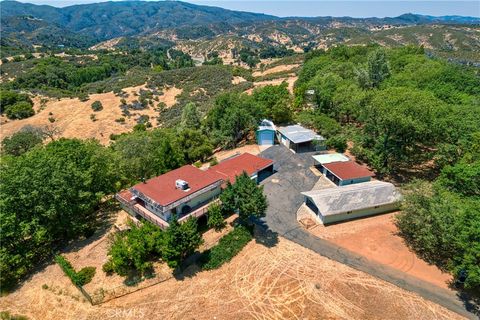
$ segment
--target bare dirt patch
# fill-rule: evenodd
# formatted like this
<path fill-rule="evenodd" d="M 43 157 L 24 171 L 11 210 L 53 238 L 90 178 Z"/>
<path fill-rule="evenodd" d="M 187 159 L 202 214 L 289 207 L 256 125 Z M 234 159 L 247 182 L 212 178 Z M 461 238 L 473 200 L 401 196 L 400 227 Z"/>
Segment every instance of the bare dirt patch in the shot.
<path fill-rule="evenodd" d="M 301 65 L 299 64 L 292 64 L 290 65 L 282 65 L 276 66 L 272 68 L 267 69 L 263 71 L 255 71 L 252 75 L 255 77 L 263 76 L 275 73 L 283 72 L 292 70 L 293 69 L 297 68 Z"/>
<path fill-rule="evenodd" d="M 242 78 L 244 77 L 238 76 L 233 76 L 232 80 L 232 84 L 236 85 L 242 83 L 242 82 L 246 82 L 246 79 Z"/>
<path fill-rule="evenodd" d="M 99 94 L 92 94 L 88 101 L 83 102 L 76 98 L 72 99 L 51 99 L 46 104 L 45 108 L 40 108 L 40 96 L 34 99 L 34 107 L 37 113 L 32 117 L 20 120 L 7 120 L 3 115 L 1 119 L 2 125 L 2 137 L 9 136 L 16 132 L 26 125 L 30 125 L 42 127 L 49 125 L 55 127 L 60 133 L 60 137 L 89 139 L 94 138 L 98 140 L 103 144 L 108 144 L 110 135 L 131 131 L 137 123 L 136 119 L 143 115 L 148 115 L 153 126 L 158 125 L 156 118 L 159 114 L 152 106 L 143 110 L 133 111 L 130 118 L 123 116 L 120 106 L 121 97 L 117 96 L 112 92 Z M 170 87 L 163 90 L 164 94 L 159 97 L 159 101 L 154 103 L 164 102 L 168 108 L 176 103 L 176 97 L 183 91 L 175 87 Z M 139 86 L 122 89 L 130 95 L 126 98 L 127 104 L 139 98 L 133 94 L 144 88 L 144 86 Z M 103 106 L 103 110 L 94 113 L 90 105 L 95 101 L 100 101 Z M 114 121 L 120 118 L 124 118 L 126 122 L 122 123 Z M 96 121 L 92 121 L 91 114 L 95 115 Z M 55 122 L 51 123 L 49 118 L 55 119 Z"/>
<path fill-rule="evenodd" d="M 269 85 L 279 85 L 284 81 L 288 83 L 288 89 L 290 93 L 293 93 L 293 89 L 295 81 L 299 78 L 296 75 L 292 74 L 292 75 L 286 78 L 282 78 L 270 80 L 262 81 L 255 82 L 253 83 L 254 87 L 245 91 L 247 94 L 251 94 L 256 87 L 263 87 Z"/>
<path fill-rule="evenodd" d="M 309 319 L 383 319 L 387 314 L 389 319 L 462 319 L 458 315 L 420 297 L 366 274 L 320 256 L 283 238 L 279 238 L 279 242 L 272 249 L 252 241 L 229 263 L 216 270 L 200 272 L 195 266 L 187 270 L 184 278 L 178 279 L 173 278 L 162 283 L 94 307 L 82 300 L 73 298 L 77 291 L 56 265 L 52 265 L 35 275 L 14 293 L 0 299 L 0 308 L 15 314 L 23 314 L 32 319 L 104 319 L 108 318 L 125 319 Z M 41 289 L 43 283 L 49 284 L 49 289 Z"/>
<path fill-rule="evenodd" d="M 252 145 L 247 145 L 233 149 L 229 150 L 223 150 L 218 152 L 214 154 L 218 161 L 221 161 L 233 156 L 242 154 L 247 152 L 253 154 L 253 155 L 257 155 L 260 153 L 260 149 L 258 145 L 256 144 L 250 144 Z"/>
<path fill-rule="evenodd" d="M 428 264 L 424 261 L 416 256 L 405 244 L 402 238 L 397 234 L 398 230 L 393 221 L 393 218 L 396 213 L 391 213 L 342 223 L 325 227 L 320 224 L 313 228 L 308 229 L 310 232 L 319 237 L 330 241 L 370 259 L 386 265 L 443 288 L 448 289 L 448 282 L 452 279 L 449 274 L 441 272 L 437 267 Z"/>

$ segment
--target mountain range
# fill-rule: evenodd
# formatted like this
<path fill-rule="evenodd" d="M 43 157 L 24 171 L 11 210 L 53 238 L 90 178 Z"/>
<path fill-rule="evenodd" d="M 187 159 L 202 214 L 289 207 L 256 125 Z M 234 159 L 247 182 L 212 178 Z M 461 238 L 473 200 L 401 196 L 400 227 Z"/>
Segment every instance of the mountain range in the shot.
<path fill-rule="evenodd" d="M 430 16 L 407 13 L 397 17 L 375 18 L 327 17 L 292 17 L 282 18 L 270 15 L 229 10 L 217 7 L 198 5 L 177 1 L 128 1 L 106 2 L 69 6 L 60 8 L 46 5 L 37 5 L 8 0 L 0 2 L 0 7 L 3 55 L 21 53 L 15 48 L 21 48 L 27 51 L 38 45 L 48 48 L 62 47 L 77 48 L 88 48 L 96 44 L 95 48 L 106 48 L 119 43 L 138 46 L 171 44 L 193 55 L 205 55 L 213 51 L 224 51 L 226 55 L 233 48 L 256 48 L 268 46 L 285 46 L 301 53 L 306 48 L 326 48 L 340 43 L 353 44 L 367 44 L 372 42 L 387 46 L 420 45 L 438 52 L 448 52 L 448 56 L 464 57 L 477 61 L 480 48 L 480 18 L 459 16 Z M 102 45 L 106 41 L 108 45 Z"/>
<path fill-rule="evenodd" d="M 276 21 L 285 23 L 302 21 L 307 23 L 325 27 L 335 23 L 345 23 L 353 26 L 382 24 L 401 25 L 442 23 L 463 24 L 480 24 L 480 18 L 456 16 L 433 17 L 414 14 L 406 14 L 392 18 L 357 18 L 343 17 L 339 18 L 331 17 L 303 18 L 281 18 L 270 15 L 229 10 L 217 7 L 197 5 L 178 1 L 131 1 L 105 2 L 70 6 L 59 8 L 46 5 L 37 5 L 12 1 L 1 1 L 0 12 L 2 18 L 2 30 L 6 32 L 3 20 L 8 17 L 28 16 L 62 28 L 69 32 L 79 33 L 100 40 L 105 40 L 122 36 L 131 36 L 156 32 L 167 29 L 204 26 L 212 31 L 206 33 L 211 35 L 228 30 L 261 22 L 271 22 Z M 6 19 L 5 23 L 11 25 L 11 20 Z"/>

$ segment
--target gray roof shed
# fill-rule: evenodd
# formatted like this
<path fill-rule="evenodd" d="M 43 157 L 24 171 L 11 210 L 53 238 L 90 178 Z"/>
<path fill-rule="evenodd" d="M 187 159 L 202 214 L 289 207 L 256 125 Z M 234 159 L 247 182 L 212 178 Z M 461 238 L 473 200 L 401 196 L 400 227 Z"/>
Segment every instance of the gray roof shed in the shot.
<path fill-rule="evenodd" d="M 323 216 L 335 215 L 345 213 L 351 211 L 355 211 L 372 208 L 385 205 L 393 204 L 401 200 L 402 196 L 392 183 L 380 181 L 372 181 L 340 187 L 320 190 L 314 190 L 301 193 L 310 199 L 315 205 Z"/>
<path fill-rule="evenodd" d="M 313 131 L 305 128 L 299 125 L 290 125 L 292 126 L 280 127 L 277 130 L 284 136 L 289 140 L 296 144 L 316 140 L 325 140 L 324 138 Z"/>

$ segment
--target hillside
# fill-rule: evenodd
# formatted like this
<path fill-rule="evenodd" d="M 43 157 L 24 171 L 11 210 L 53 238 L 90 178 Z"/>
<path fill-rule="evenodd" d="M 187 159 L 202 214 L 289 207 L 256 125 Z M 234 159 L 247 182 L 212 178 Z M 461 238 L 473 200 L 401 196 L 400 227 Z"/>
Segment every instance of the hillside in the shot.
<path fill-rule="evenodd" d="M 34 44 L 40 44 L 47 48 L 54 48 L 59 46 L 63 46 L 71 48 L 86 48 L 94 44 L 97 40 L 91 36 L 79 34 L 68 30 L 56 24 L 29 16 L 11 16 L 2 18 L 2 42 L 7 44 L 10 43 L 10 47 L 22 47 L 27 48 Z M 6 55 L 3 51 L 2 55 Z"/>
<path fill-rule="evenodd" d="M 120 36 L 135 35 L 156 30 L 186 26 L 205 25 L 222 22 L 229 23 L 241 23 L 250 21 L 278 19 L 276 17 L 260 14 L 232 11 L 216 7 L 202 6 L 176 1 L 145 2 L 139 1 L 106 2 L 57 8 L 49 6 L 41 6 L 13 1 L 4 1 L 1 7 L 1 17 L 28 15 L 60 25 L 71 31 L 97 37 L 101 39 L 108 39 Z"/>
<path fill-rule="evenodd" d="M 397 17 L 375 18 L 327 17 L 293 17 L 281 18 L 268 15 L 228 10 L 216 7 L 196 5 L 177 1 L 135 1 L 107 2 L 63 7 L 41 6 L 13 1 L 3 1 L 0 9 L 2 34 L 2 58 L 28 52 L 54 50 L 58 52 L 65 49 L 115 49 L 119 50 L 144 49 L 172 46 L 187 53 L 200 62 L 210 53 L 217 52 L 226 65 L 235 62 L 238 52 L 243 48 L 248 49 L 247 55 L 254 55 L 262 58 L 281 57 L 296 52 L 306 52 L 313 49 L 326 49 L 342 43 L 350 45 L 376 43 L 383 46 L 392 47 L 407 45 L 422 45 L 435 55 L 467 62 L 480 62 L 480 19 L 473 17 L 447 16 L 436 17 L 408 13 Z M 245 58 L 243 62 L 252 65 Z"/>

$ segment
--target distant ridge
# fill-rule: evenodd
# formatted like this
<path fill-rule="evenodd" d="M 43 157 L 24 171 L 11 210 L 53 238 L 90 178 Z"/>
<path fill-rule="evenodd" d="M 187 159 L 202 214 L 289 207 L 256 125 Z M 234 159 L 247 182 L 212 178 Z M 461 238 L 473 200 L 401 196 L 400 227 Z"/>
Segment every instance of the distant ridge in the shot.
<path fill-rule="evenodd" d="M 302 17 L 279 18 L 275 16 L 262 14 L 229 10 L 217 7 L 199 5 L 178 1 L 124 1 L 74 5 L 61 8 L 45 5 L 37 5 L 8 0 L 1 1 L 0 12 L 2 18 L 17 16 L 31 16 L 63 28 L 70 32 L 80 33 L 84 35 L 102 40 L 123 36 L 132 36 L 170 29 L 186 27 L 204 27 L 221 26 L 221 31 L 230 30 L 232 25 L 239 26 L 272 21 L 302 20 L 323 25 L 335 21 L 353 24 L 384 24 L 403 25 L 440 23 L 445 24 L 480 24 L 480 18 L 457 16 L 444 16 L 436 17 L 409 13 L 396 17 L 379 18 L 321 17 L 306 18 Z"/>

